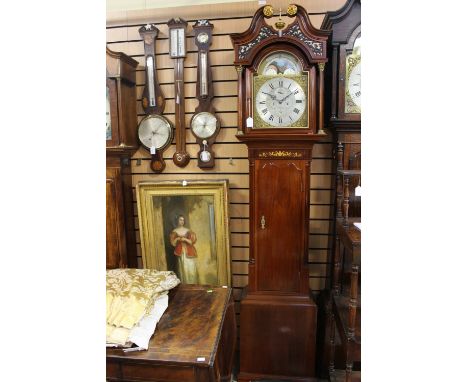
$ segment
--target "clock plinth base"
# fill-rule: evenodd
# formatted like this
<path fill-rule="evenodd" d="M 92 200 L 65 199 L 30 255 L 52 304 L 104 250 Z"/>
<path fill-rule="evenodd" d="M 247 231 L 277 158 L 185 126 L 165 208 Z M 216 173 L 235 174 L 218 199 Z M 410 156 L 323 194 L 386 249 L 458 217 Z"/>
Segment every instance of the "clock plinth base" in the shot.
<path fill-rule="evenodd" d="M 238 378 L 238 382 L 259 379 L 278 379 L 288 381 L 314 381 L 315 371 L 315 356 L 317 307 L 315 303 L 309 296 L 273 295 L 247 293 L 241 301 L 240 323 L 240 372 Z"/>

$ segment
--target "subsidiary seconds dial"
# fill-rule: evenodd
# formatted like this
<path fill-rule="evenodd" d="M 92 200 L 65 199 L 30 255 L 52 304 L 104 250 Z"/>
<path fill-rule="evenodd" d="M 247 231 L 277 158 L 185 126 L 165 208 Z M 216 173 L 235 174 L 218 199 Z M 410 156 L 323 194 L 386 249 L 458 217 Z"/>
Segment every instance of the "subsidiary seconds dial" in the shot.
<path fill-rule="evenodd" d="M 257 114 L 260 118 L 267 126 L 258 126 L 261 127 L 288 127 L 294 125 L 303 118 L 306 109 L 307 99 L 306 94 L 307 88 L 304 89 L 295 79 L 281 76 L 276 76 L 264 82 L 258 90 L 255 99 L 255 105 Z M 301 128 L 306 126 L 297 126 Z"/>

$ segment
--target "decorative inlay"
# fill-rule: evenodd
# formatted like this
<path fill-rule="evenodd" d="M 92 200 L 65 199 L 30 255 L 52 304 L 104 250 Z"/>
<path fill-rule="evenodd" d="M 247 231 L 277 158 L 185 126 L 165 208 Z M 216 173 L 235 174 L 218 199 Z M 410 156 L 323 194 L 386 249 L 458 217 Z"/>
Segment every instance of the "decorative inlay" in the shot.
<path fill-rule="evenodd" d="M 278 150 L 276 151 L 263 152 L 258 155 L 260 158 L 277 157 L 284 157 L 301 158 L 304 154 L 300 152 L 284 151 L 282 150 Z"/>
<path fill-rule="evenodd" d="M 209 26 L 209 24 L 208 20 L 202 19 L 197 21 L 195 26 Z"/>
<path fill-rule="evenodd" d="M 296 38 L 300 40 L 311 48 L 314 54 L 321 55 L 323 54 L 323 43 L 319 41 L 312 40 L 306 37 L 303 33 L 300 28 L 296 23 L 295 25 L 283 32 L 283 36 L 288 36 L 288 35 Z"/>
<path fill-rule="evenodd" d="M 241 45 L 239 49 L 239 53 L 238 55 L 239 59 L 244 59 L 252 48 L 263 40 L 268 38 L 272 36 L 278 36 L 278 33 L 276 31 L 272 31 L 269 27 L 263 27 L 261 28 L 257 37 L 246 45 Z"/>

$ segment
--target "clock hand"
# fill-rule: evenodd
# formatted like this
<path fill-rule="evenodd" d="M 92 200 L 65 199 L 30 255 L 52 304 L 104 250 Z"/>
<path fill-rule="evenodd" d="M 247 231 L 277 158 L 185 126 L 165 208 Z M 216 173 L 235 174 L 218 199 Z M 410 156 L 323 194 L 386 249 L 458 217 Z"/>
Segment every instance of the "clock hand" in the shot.
<path fill-rule="evenodd" d="M 268 94 L 270 93 L 263 92 L 261 93 L 265 94 L 269 96 L 274 100 L 276 100 L 276 96 L 274 95 Z"/>
<path fill-rule="evenodd" d="M 289 94 L 281 100 L 278 100 L 279 104 L 282 104 L 287 98 L 293 94 L 295 94 L 291 92 L 290 94 Z"/>

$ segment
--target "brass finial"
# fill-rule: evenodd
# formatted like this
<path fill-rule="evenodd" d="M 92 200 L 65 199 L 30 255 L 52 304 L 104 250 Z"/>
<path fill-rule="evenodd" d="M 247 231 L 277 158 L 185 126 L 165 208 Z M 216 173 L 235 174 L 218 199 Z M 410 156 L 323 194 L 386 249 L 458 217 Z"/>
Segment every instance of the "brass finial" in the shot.
<path fill-rule="evenodd" d="M 294 4 L 290 4 L 287 9 L 287 14 L 291 17 L 297 14 L 297 6 Z"/>
<path fill-rule="evenodd" d="M 264 5 L 263 12 L 264 16 L 269 18 L 269 17 L 273 16 L 274 10 L 273 12 L 273 7 L 270 5 L 266 5 L 265 7 Z"/>
<path fill-rule="evenodd" d="M 285 23 L 281 18 L 281 8 L 280 11 L 279 19 L 275 24 L 276 28 L 279 30 L 283 29 L 285 27 Z"/>

